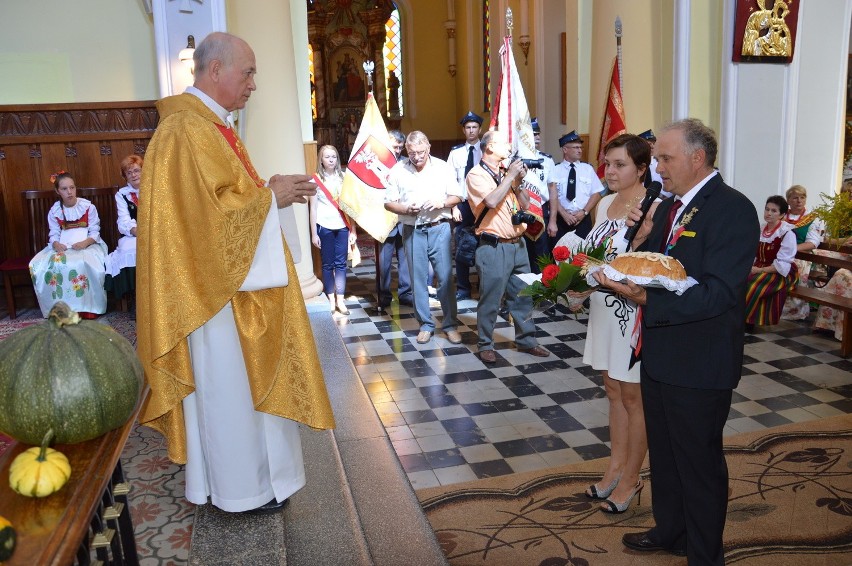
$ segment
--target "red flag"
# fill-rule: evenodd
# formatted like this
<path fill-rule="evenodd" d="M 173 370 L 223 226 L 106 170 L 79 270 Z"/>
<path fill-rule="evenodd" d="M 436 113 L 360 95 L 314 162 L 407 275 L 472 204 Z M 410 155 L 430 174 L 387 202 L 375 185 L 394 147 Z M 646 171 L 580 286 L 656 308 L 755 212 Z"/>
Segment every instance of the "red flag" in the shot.
<path fill-rule="evenodd" d="M 511 36 L 506 36 L 500 51 L 502 74 L 495 101 L 496 112 L 492 113 L 491 129 L 497 129 L 506 133 L 512 146 L 512 153 L 521 158 L 535 159 L 539 156 L 536 150 L 529 111 L 522 85 L 518 73 L 511 47 Z M 523 182 L 530 195 L 530 206 L 528 211 L 535 216 L 536 222 L 528 224 L 526 234 L 535 241 L 544 231 L 542 191 L 546 191 L 547 187 L 540 187 L 528 181 L 526 177 Z M 538 180 L 532 171 L 528 176 L 531 180 Z"/>
<path fill-rule="evenodd" d="M 620 80 L 618 66 L 614 58 L 604 115 L 602 122 L 600 141 L 598 156 L 598 166 L 596 171 L 599 178 L 604 178 L 604 148 L 611 140 L 622 134 L 626 133 L 626 121 L 621 93 Z"/>
<path fill-rule="evenodd" d="M 390 140 L 385 124 L 371 92 L 368 96 L 363 119 L 351 153 L 339 198 L 339 207 L 376 240 L 383 242 L 390 231 L 397 224 L 397 216 L 384 209 L 384 198 L 387 175 L 396 162 L 394 155 L 390 147 Z"/>

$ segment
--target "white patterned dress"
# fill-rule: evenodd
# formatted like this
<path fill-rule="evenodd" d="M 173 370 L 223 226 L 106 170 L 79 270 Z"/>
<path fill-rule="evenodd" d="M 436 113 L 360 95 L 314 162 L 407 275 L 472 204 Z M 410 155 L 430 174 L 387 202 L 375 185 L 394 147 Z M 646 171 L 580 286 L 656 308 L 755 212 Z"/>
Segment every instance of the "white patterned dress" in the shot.
<path fill-rule="evenodd" d="M 53 205 L 48 213 L 49 237 L 48 245 L 33 258 L 28 266 L 42 314 L 46 317 L 55 302 L 62 300 L 75 311 L 97 314 L 105 314 L 107 304 L 106 293 L 104 289 L 106 245 L 100 238 L 100 223 L 96 207 L 86 199 L 78 198 L 74 207 L 63 207 L 60 200 Z M 82 250 L 74 250 L 70 246 L 89 237 L 93 238 L 95 243 Z M 59 253 L 54 250 L 52 244 L 57 241 L 69 247 L 65 252 Z"/>
<path fill-rule="evenodd" d="M 606 370 L 611 378 L 625 382 L 638 383 L 640 378 L 640 362 L 629 368 L 632 351 L 630 342 L 636 319 L 638 308 L 636 304 L 623 298 L 611 291 L 598 290 L 590 296 L 590 310 L 583 362 L 596 370 Z M 607 212 L 616 195 L 612 194 L 603 198 L 598 204 L 596 214 L 596 223 L 586 238 L 586 242 L 598 246 L 609 236 L 611 242 L 605 260 L 610 263 L 618 254 L 627 252 L 624 237 L 626 229 L 624 217 L 614 220 L 608 219 Z"/>

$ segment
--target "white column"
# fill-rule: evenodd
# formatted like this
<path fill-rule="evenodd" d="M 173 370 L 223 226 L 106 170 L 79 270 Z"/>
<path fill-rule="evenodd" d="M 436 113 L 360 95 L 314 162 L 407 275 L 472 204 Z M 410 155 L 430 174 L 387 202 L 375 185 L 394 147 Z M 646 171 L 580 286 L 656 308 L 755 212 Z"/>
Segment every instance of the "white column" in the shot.
<path fill-rule="evenodd" d="M 298 88 L 305 88 L 306 81 L 299 81 L 299 59 L 307 60 L 307 39 L 294 46 L 294 24 L 307 29 L 306 10 L 291 10 L 290 3 L 273 0 L 257 0 L 250 2 L 231 0 L 228 5 L 229 31 L 245 39 L 255 51 L 258 71 L 257 88 L 245 110 L 245 141 L 254 165 L 262 177 L 267 178 L 277 173 L 286 174 L 305 173 L 302 115 Z M 292 223 L 282 211 L 282 218 L 294 258 L 298 259 L 296 266 L 303 294 L 306 298 L 318 296 L 322 286 L 313 273 L 309 234 L 307 205 L 297 204 L 292 206 L 299 240 L 297 246 L 291 237 Z M 301 21 L 293 21 L 293 12 Z"/>
<path fill-rule="evenodd" d="M 685 118 L 689 116 L 689 70 L 690 48 L 690 0 L 676 0 L 674 5 L 673 32 L 674 39 L 673 54 L 673 110 L 672 115 L 674 120 Z"/>

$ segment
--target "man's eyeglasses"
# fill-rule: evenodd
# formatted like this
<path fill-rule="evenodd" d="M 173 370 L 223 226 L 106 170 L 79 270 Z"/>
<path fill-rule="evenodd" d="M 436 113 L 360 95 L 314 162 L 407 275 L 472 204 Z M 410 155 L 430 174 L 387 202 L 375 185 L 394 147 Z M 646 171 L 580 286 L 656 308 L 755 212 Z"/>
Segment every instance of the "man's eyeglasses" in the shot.
<path fill-rule="evenodd" d="M 426 150 L 414 151 L 408 151 L 409 158 L 410 157 L 424 157 L 429 154 L 429 150 L 427 148 Z"/>

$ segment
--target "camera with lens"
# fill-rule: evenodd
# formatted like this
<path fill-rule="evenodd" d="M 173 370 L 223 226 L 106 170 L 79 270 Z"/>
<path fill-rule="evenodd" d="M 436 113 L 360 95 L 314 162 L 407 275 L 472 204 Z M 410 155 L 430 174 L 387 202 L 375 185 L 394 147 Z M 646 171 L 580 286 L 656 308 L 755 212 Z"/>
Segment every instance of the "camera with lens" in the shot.
<path fill-rule="evenodd" d="M 527 169 L 543 169 L 543 165 L 544 159 L 542 158 L 536 159 L 522 158 L 515 154 L 511 161 L 513 162 L 519 160 L 522 162 Z"/>
<path fill-rule="evenodd" d="M 524 211 L 519 211 L 512 214 L 511 219 L 513 225 L 518 225 L 523 223 L 530 224 L 536 222 L 536 217 L 532 214 L 528 212 Z"/>

